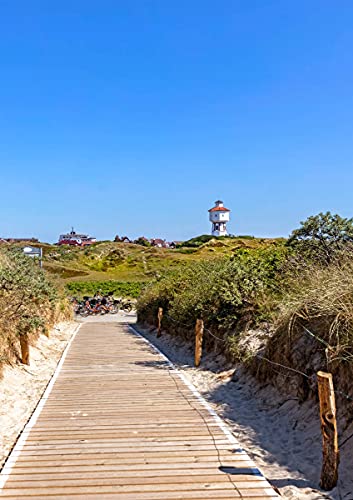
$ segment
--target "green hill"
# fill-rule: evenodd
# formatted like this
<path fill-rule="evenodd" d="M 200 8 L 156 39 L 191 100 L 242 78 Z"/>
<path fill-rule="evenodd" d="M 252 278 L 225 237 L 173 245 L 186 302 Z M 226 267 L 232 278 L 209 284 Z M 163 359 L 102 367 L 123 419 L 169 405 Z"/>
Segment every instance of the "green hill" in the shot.
<path fill-rule="evenodd" d="M 213 259 L 219 256 L 232 255 L 240 249 L 249 248 L 259 248 L 283 244 L 284 239 L 260 239 L 244 237 L 226 238 L 205 238 L 208 240 L 203 242 L 204 236 L 183 243 L 176 249 L 169 249 L 149 247 L 128 243 L 100 242 L 84 248 L 62 246 L 42 245 L 44 253 L 44 267 L 48 272 L 57 276 L 66 282 L 86 280 L 88 281 L 117 280 L 123 282 L 145 282 L 159 275 L 165 271 L 184 263 L 202 259 Z"/>
<path fill-rule="evenodd" d="M 84 248 L 68 246 L 61 246 L 37 243 L 32 246 L 41 246 L 43 250 L 43 266 L 45 270 L 69 288 L 70 292 L 79 294 L 90 293 L 96 288 L 101 290 L 121 292 L 122 295 L 137 296 L 142 285 L 170 270 L 186 263 L 202 260 L 209 260 L 224 256 L 230 256 L 242 249 L 256 249 L 284 245 L 284 239 L 258 239 L 250 236 L 213 238 L 209 235 L 203 235 L 179 244 L 176 249 L 171 249 L 141 246 L 137 244 L 107 241 L 99 242 Z"/>

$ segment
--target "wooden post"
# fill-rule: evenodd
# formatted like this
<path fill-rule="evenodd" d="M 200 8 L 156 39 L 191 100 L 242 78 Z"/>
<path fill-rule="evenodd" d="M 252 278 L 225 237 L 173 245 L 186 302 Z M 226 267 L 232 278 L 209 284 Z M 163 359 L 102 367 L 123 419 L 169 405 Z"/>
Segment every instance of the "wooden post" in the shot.
<path fill-rule="evenodd" d="M 323 439 L 323 462 L 321 474 L 320 487 L 324 490 L 331 490 L 337 485 L 338 477 L 339 456 L 337 427 L 335 397 L 333 383 L 332 374 L 320 371 L 317 373 L 318 381 L 318 387 L 320 406 L 320 411 L 321 427 Z"/>
<path fill-rule="evenodd" d="M 204 324 L 202 319 L 198 319 L 196 320 L 195 333 L 195 367 L 198 367 L 200 364 L 202 353 L 202 345 L 204 328 Z"/>
<path fill-rule="evenodd" d="M 157 315 L 158 322 L 157 337 L 160 337 L 161 335 L 161 324 L 163 316 L 163 309 L 164 308 L 160 307 L 158 309 L 158 317 Z"/>
<path fill-rule="evenodd" d="M 24 335 L 20 335 L 21 356 L 22 363 L 28 365 L 30 364 L 29 355 L 29 345 L 28 338 L 27 334 L 22 334 Z"/>

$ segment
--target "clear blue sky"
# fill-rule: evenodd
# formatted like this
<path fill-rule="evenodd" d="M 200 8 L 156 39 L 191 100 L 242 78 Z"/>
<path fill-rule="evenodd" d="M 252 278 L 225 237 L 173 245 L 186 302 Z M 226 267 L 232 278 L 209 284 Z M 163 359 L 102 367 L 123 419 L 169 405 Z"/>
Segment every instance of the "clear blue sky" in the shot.
<path fill-rule="evenodd" d="M 0 236 L 36 236 L 47 241 L 55 241 L 58 235 L 72 226 L 101 238 L 113 238 L 115 234 L 158 236 L 174 239 L 182 239 L 210 231 L 207 210 L 220 197 L 232 211 L 231 233 L 265 236 L 286 235 L 310 214 L 328 210 L 352 217 L 353 181 L 353 1 L 301 0 L 0 0 L 1 35 L 0 135 L 1 209 Z"/>

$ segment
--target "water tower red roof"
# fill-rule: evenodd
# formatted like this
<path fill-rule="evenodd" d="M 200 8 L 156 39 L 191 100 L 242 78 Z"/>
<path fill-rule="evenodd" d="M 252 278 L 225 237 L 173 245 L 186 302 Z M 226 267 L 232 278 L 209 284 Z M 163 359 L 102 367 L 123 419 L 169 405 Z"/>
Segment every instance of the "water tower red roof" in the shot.
<path fill-rule="evenodd" d="M 216 206 L 208 210 L 210 212 L 214 212 L 218 211 L 225 212 L 229 212 L 231 211 L 227 208 L 223 206 L 222 207 L 220 206 Z"/>

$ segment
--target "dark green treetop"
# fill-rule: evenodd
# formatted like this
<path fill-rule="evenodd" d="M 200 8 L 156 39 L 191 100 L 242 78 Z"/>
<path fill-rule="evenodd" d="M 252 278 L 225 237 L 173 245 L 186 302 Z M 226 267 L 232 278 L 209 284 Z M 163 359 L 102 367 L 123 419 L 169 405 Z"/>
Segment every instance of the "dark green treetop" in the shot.
<path fill-rule="evenodd" d="M 313 258 L 327 264 L 331 263 L 333 259 L 342 256 L 342 252 L 351 251 L 353 247 L 353 219 L 343 218 L 337 214 L 333 214 L 327 212 L 311 216 L 305 221 L 301 223 L 301 227 L 292 232 L 287 243 L 288 245 Z"/>

